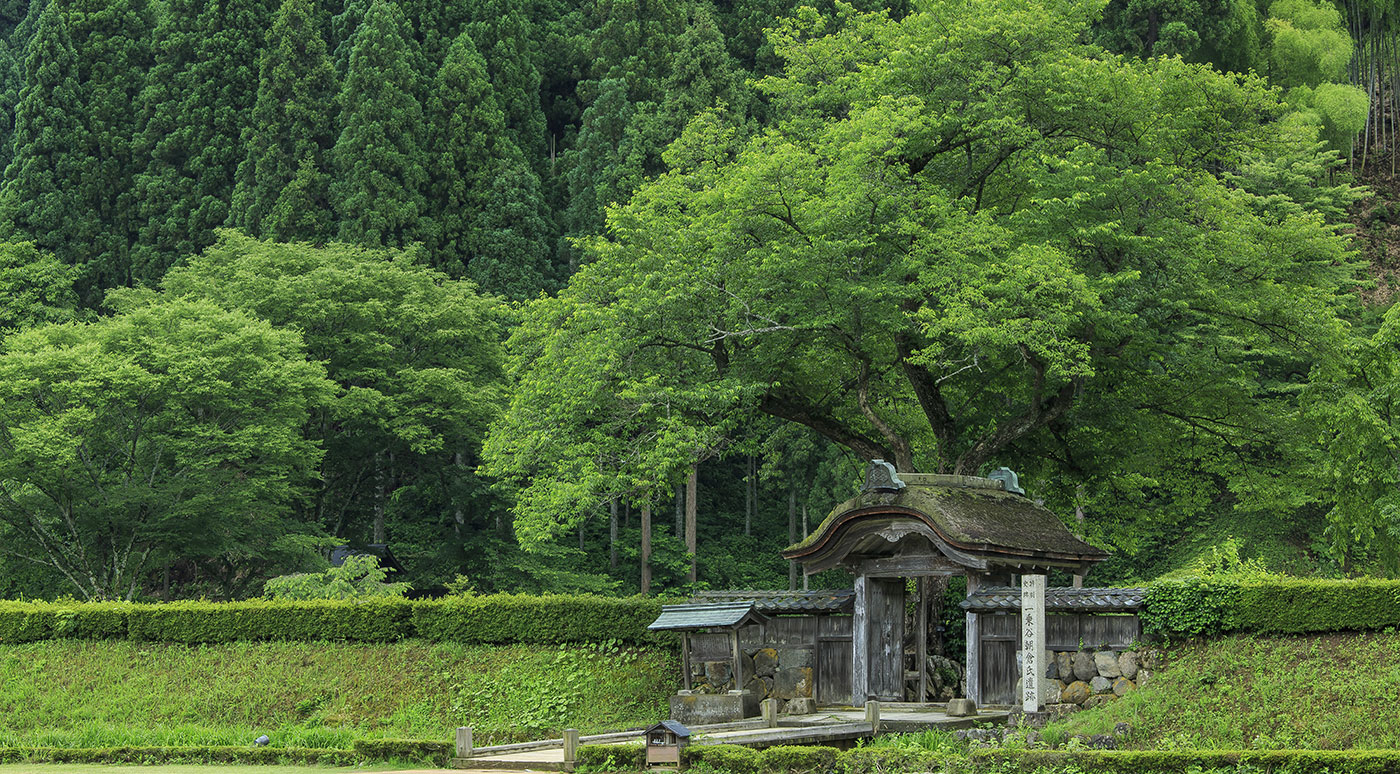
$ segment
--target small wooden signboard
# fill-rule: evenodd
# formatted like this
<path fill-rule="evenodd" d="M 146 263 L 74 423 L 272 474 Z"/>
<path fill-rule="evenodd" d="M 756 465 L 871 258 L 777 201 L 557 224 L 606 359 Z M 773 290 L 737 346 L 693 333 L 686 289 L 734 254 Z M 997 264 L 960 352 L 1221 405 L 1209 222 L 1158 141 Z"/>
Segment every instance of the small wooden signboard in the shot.
<path fill-rule="evenodd" d="M 665 765 L 678 770 L 682 769 L 681 751 L 688 743 L 691 732 L 685 725 L 673 720 L 665 720 L 645 730 L 647 766 Z"/>

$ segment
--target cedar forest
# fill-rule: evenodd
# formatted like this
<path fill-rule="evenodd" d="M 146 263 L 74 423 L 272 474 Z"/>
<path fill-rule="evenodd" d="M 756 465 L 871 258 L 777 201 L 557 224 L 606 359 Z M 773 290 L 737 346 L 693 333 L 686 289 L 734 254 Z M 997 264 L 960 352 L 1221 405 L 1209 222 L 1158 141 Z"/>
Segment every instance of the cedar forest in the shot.
<path fill-rule="evenodd" d="M 1320 576 L 1400 574 L 1400 319 L 1393 306 L 1400 216 L 1394 181 L 1400 119 L 1400 6 L 1353 0 L 663 0 L 8 0 L 0 3 L 0 330 L 0 597 L 146 599 L 255 597 L 269 578 L 324 568 L 328 546 L 388 542 L 418 589 L 637 594 L 647 524 L 652 593 L 797 584 L 777 552 L 855 490 L 865 459 L 885 458 L 902 470 L 978 475 L 1005 465 L 1084 537 L 1116 554 L 1090 581 L 1101 585 L 1147 579 L 1205 561 Z"/>

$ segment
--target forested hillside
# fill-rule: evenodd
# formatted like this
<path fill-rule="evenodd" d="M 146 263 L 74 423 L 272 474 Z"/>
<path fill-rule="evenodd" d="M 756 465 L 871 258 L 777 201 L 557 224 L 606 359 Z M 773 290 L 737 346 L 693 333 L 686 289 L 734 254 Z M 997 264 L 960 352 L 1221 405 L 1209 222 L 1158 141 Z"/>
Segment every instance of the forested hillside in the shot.
<path fill-rule="evenodd" d="M 1231 535 L 1272 567 L 1306 574 L 1397 573 L 1396 322 L 1390 319 L 1396 132 L 1397 8 L 1348 0 L 799 2 L 795 0 L 346 0 L 14 0 L 0 4 L 0 288 L 0 596 L 112 598 L 249 597 L 271 576 L 318 568 L 329 545 L 388 543 L 420 589 L 637 592 L 642 550 L 650 550 L 648 590 L 796 584 L 776 552 L 851 491 L 865 458 L 885 457 L 903 469 L 975 474 L 1006 464 L 1089 540 L 1119 552 L 1102 581 L 1149 577 L 1185 564 Z"/>

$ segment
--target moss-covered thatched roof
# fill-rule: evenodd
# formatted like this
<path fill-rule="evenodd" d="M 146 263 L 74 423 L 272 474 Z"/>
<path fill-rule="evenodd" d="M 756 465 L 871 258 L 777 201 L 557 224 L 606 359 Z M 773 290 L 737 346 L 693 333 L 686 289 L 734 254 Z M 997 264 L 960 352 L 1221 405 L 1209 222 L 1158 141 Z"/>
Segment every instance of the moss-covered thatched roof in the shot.
<path fill-rule="evenodd" d="M 941 542 L 958 552 L 998 566 L 1063 567 L 1086 566 L 1107 557 L 1107 553 L 1076 538 L 1053 512 L 1026 497 L 1000 489 L 1000 483 L 977 479 L 966 484 L 910 485 L 898 491 L 868 491 L 837 506 L 815 531 L 802 541 L 782 551 L 785 558 L 807 563 L 828 563 L 832 557 L 854 551 L 856 541 L 866 539 L 881 522 L 923 522 Z"/>

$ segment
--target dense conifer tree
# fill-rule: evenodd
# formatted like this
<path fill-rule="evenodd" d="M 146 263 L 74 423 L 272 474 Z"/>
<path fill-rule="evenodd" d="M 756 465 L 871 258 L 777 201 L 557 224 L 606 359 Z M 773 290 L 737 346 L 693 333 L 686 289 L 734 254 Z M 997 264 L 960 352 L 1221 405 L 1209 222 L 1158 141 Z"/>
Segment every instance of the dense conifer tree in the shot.
<path fill-rule="evenodd" d="M 77 60 L 66 19 L 55 2 L 44 10 L 25 53 L 25 83 L 17 107 L 13 139 L 15 154 L 5 174 L 5 184 L 0 199 L 0 215 L 8 238 L 33 241 L 40 249 L 51 252 L 65 263 L 86 268 L 99 224 L 83 200 L 81 190 L 72 184 L 84 170 L 96 164 L 82 119 Z"/>
<path fill-rule="evenodd" d="M 544 287 L 548 271 L 550 232 L 539 180 L 518 149 L 497 104 L 484 61 L 469 34 L 463 33 L 456 38 L 436 79 L 434 99 L 434 124 L 441 127 L 434 158 L 434 236 L 431 249 L 434 265 L 454 276 L 469 276 L 487 290 L 514 298 L 532 297 Z"/>
<path fill-rule="evenodd" d="M 269 12 L 268 0 L 173 0 L 158 29 L 156 63 L 142 96 L 143 127 L 139 140 L 140 152 L 148 158 L 146 170 L 137 178 L 137 197 L 140 219 L 139 240 L 133 255 L 133 272 L 138 279 L 155 282 L 173 262 L 199 251 L 214 242 L 214 229 L 227 222 L 235 172 L 243 156 L 240 132 L 248 123 L 257 90 L 256 60 Z"/>
<path fill-rule="evenodd" d="M 419 219 L 425 209 L 423 189 L 427 183 L 427 161 L 420 139 L 423 129 L 423 112 L 416 95 L 420 91 L 414 66 L 416 44 L 402 12 L 391 2 L 375 0 L 354 38 L 354 46 L 340 99 L 342 131 L 332 153 L 337 177 L 331 194 L 339 224 L 339 240 L 352 244 L 401 247 L 414 240 Z"/>
<path fill-rule="evenodd" d="M 479 50 L 483 53 L 497 102 L 516 145 L 537 173 L 544 174 L 547 157 L 548 134 L 540 97 L 542 78 L 532 46 L 537 30 L 518 0 L 508 0 L 500 5 L 488 4 L 474 10 L 477 20 L 468 26 Z"/>
<path fill-rule="evenodd" d="M 302 212 L 296 219 L 279 218 L 277 234 L 264 221 L 284 197 L 284 189 L 295 183 L 295 191 L 287 193 L 314 210 L 329 211 L 326 155 L 333 141 L 331 109 L 335 96 L 335 79 L 312 0 L 284 0 L 268 33 L 260 61 L 258 90 L 250 124 L 242 137 L 247 153 L 239 167 L 233 199 L 233 223 L 251 234 L 282 239 L 319 240 L 329 237 L 324 228 L 330 218 Z M 318 223 L 321 231 L 304 231 Z"/>

